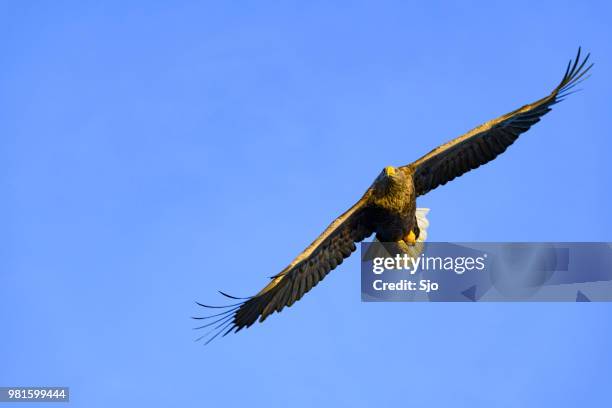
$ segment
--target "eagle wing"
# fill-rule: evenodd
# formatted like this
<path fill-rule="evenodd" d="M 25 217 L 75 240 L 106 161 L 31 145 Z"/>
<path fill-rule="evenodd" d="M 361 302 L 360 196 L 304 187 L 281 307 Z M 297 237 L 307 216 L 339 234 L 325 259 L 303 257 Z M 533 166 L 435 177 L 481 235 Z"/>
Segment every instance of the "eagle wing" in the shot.
<path fill-rule="evenodd" d="M 211 316 L 198 317 L 194 319 L 207 319 L 218 317 L 218 319 L 197 328 L 213 327 L 209 332 L 202 336 L 197 340 L 211 336 L 206 343 L 211 341 L 220 334 L 226 335 L 233 330 L 236 332 L 251 325 L 259 319 L 261 323 L 272 313 L 281 311 L 285 306 L 289 307 L 313 287 L 317 285 L 328 273 L 335 268 L 356 249 L 355 243 L 359 242 L 373 233 L 373 227 L 370 214 L 369 199 L 371 195 L 370 188 L 359 201 L 330 224 L 321 235 L 317 238 L 284 269 L 279 273 L 258 293 L 242 302 L 226 306 L 210 306 L 197 303 L 201 306 L 209 308 L 225 308 L 229 309 Z M 235 299 L 241 299 L 226 294 L 221 292 L 225 296 Z"/>
<path fill-rule="evenodd" d="M 541 117 L 551 110 L 551 106 L 561 101 L 591 68 L 593 64 L 586 66 L 590 53 L 580 63 L 580 47 L 575 60 L 569 62 L 565 74 L 560 82 L 548 96 L 481 125 L 467 133 L 449 142 L 438 147 L 408 166 L 401 167 L 402 171 L 412 174 L 417 196 L 423 195 L 439 186 L 443 185 L 457 177 L 492 160 L 502 153 L 524 132 L 539 121 Z"/>

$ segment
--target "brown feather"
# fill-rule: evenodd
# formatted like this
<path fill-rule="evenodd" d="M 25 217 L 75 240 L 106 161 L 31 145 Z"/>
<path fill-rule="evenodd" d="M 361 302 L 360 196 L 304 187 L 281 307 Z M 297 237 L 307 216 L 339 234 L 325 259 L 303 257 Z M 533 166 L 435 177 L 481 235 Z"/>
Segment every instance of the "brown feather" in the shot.
<path fill-rule="evenodd" d="M 423 195 L 439 186 L 443 185 L 457 177 L 492 160 L 502 153 L 523 133 L 540 120 L 541 117 L 551 110 L 551 106 L 560 101 L 584 76 L 590 69 L 593 64 L 586 66 L 589 54 L 580 62 L 580 48 L 575 60 L 570 62 L 562 80 L 548 96 L 479 126 L 467 133 L 447 143 L 440 146 L 411 164 L 400 169 L 413 177 L 416 192 L 418 196 Z"/>

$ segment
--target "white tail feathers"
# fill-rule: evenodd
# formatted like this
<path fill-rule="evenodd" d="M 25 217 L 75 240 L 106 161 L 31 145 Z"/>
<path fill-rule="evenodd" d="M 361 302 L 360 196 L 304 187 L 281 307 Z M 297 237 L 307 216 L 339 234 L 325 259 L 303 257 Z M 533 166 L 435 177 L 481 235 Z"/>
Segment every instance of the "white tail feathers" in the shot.
<path fill-rule="evenodd" d="M 429 222 L 427 218 L 427 215 L 431 209 L 427 208 L 416 208 L 416 217 L 418 226 L 420 230 L 419 238 L 417 238 L 417 242 L 424 242 L 427 237 L 427 229 L 429 226 Z"/>

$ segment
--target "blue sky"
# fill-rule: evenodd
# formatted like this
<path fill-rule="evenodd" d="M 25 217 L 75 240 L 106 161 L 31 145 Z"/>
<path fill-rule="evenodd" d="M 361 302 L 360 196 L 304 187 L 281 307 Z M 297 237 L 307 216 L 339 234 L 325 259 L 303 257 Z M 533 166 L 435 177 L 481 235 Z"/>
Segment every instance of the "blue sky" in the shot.
<path fill-rule="evenodd" d="M 222 302 L 217 288 L 242 296 L 253 294 L 362 194 L 383 166 L 408 164 L 439 144 L 483 122 L 546 95 L 557 83 L 579 44 L 592 53 L 595 68 L 583 91 L 565 100 L 497 160 L 421 198 L 418 205 L 431 208 L 429 237 L 434 241 L 611 241 L 612 176 L 610 170 L 611 6 L 605 2 L 325 2 L 3 2 L 0 6 L 0 156 L 1 216 L 4 233 L 0 235 L 0 385 L 70 385 L 73 407 L 183 406 L 397 406 L 610 406 L 609 379 L 612 375 L 612 306 L 608 304 L 373 304 L 360 302 L 358 258 L 353 256 L 297 304 L 257 326 L 204 347 L 198 342 L 189 316 L 202 312 L 192 302 Z"/>

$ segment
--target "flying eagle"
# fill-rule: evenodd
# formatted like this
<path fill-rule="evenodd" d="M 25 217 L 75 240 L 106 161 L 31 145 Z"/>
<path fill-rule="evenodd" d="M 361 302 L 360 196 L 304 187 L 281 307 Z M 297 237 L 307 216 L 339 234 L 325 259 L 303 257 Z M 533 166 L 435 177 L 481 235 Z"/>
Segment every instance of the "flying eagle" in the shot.
<path fill-rule="evenodd" d="M 589 54 L 580 62 L 580 47 L 574 61 L 570 60 L 562 80 L 548 96 L 481 125 L 461 136 L 436 148 L 411 164 L 399 167 L 388 166 L 384 168 L 364 194 L 354 205 L 332 222 L 320 235 L 283 270 L 272 277 L 270 282 L 256 295 L 246 298 L 237 298 L 220 292 L 224 295 L 241 302 L 225 306 L 211 306 L 198 303 L 202 307 L 225 309 L 220 313 L 194 319 L 214 319 L 196 329 L 210 328 L 208 332 L 196 340 L 208 337 L 207 344 L 220 334 L 224 335 L 249 327 L 258 320 L 262 323 L 269 315 L 292 305 L 355 251 L 357 243 L 374 234 L 378 241 L 393 243 L 406 250 L 424 239 L 425 213 L 417 211 L 416 198 L 492 160 L 502 153 L 521 135 L 551 110 L 551 106 L 561 101 L 582 80 L 593 64 L 587 65 Z"/>

